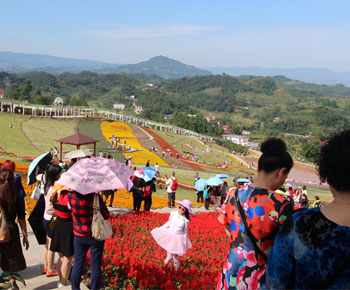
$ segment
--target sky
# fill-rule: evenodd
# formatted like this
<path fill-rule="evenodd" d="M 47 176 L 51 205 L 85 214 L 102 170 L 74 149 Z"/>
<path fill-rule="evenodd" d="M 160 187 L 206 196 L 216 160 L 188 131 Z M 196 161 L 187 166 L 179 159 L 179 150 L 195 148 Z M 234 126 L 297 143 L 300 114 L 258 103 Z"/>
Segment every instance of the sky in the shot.
<path fill-rule="evenodd" d="M 165 0 L 68 0 L 20 0 L 10 0 L 1 2 L 0 33 L 0 51 L 44 54 L 64 57 L 95 60 L 111 63 L 126 64 L 137 63 L 158 55 L 163 55 L 199 67 L 243 67 L 254 66 L 276 68 L 322 67 L 337 71 L 350 71 L 350 58 L 348 53 L 350 45 L 350 0 L 344 0 Z"/>

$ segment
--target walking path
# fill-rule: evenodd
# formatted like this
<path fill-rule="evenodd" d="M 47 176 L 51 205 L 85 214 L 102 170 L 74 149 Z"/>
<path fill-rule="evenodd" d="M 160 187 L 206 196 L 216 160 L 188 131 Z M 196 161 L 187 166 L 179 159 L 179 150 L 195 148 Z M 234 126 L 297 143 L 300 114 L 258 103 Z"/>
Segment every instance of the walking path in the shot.
<path fill-rule="evenodd" d="M 43 266 L 43 259 L 44 245 L 39 245 L 29 224 L 27 222 L 28 233 L 28 237 L 30 245 L 29 249 L 27 251 L 23 248 L 23 252 L 26 260 L 27 268 L 19 273 L 22 275 L 26 282 L 26 287 L 19 282 L 16 283 L 20 289 L 28 289 L 32 290 L 43 289 L 56 289 L 59 280 L 58 276 L 52 277 L 47 277 L 42 274 Z M 71 285 L 58 288 L 61 289 L 71 289 Z M 85 285 L 81 284 L 81 289 L 88 289 Z M 55 257 L 57 261 L 57 254 Z"/>

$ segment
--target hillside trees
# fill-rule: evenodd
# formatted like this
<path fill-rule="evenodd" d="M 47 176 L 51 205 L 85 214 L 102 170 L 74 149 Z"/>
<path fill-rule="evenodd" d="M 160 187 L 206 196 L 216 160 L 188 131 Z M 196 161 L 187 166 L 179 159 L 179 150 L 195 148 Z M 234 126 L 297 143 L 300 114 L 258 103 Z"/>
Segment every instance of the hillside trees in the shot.
<path fill-rule="evenodd" d="M 186 114 L 178 112 L 174 114 L 173 118 L 171 119 L 171 123 L 179 127 L 180 127 L 194 131 L 203 134 L 205 134 L 213 136 L 221 136 L 223 132 L 222 128 L 218 127 L 217 123 L 215 122 L 207 122 L 205 118 L 202 115 L 198 114 L 194 117 L 191 117 Z"/>
<path fill-rule="evenodd" d="M 320 149 L 320 145 L 319 141 L 313 141 L 311 142 L 307 142 L 302 145 L 302 153 L 307 160 L 311 162 L 314 162 L 316 159 Z"/>
<path fill-rule="evenodd" d="M 32 95 L 30 95 L 33 88 L 32 89 L 31 81 L 30 79 L 26 79 L 21 89 L 20 100 L 25 100 L 29 101 L 31 96 Z"/>

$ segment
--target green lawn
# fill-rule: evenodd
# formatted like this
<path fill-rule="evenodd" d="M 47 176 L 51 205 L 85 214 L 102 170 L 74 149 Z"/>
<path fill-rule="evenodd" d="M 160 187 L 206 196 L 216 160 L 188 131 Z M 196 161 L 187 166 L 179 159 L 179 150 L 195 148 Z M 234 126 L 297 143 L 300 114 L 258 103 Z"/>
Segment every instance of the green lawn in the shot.
<path fill-rule="evenodd" d="M 10 153 L 14 153 L 18 155 L 27 156 L 33 156 L 40 155 L 42 151 L 40 151 L 33 146 L 22 132 L 20 126 L 22 122 L 29 120 L 30 116 L 25 116 L 17 114 L 0 113 L 0 147 L 4 150 Z M 12 128 L 9 126 L 12 125 Z"/>
<path fill-rule="evenodd" d="M 57 140 L 74 134 L 77 123 L 77 121 L 73 119 L 59 119 L 43 118 L 37 117 L 23 123 L 22 127 L 24 131 L 29 138 L 35 146 L 39 148 L 41 152 L 48 152 L 52 148 L 56 147 L 60 150 L 60 143 L 55 140 Z M 68 145 L 64 144 L 62 152 L 70 151 L 76 149 L 76 147 L 72 145 Z"/>

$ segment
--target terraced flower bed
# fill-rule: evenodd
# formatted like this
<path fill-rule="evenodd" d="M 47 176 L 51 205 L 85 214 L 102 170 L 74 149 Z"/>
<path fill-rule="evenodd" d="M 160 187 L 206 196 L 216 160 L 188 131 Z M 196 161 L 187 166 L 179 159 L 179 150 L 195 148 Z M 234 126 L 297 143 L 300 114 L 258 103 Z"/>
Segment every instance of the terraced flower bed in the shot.
<path fill-rule="evenodd" d="M 133 156 L 132 162 L 139 164 L 146 164 L 147 161 L 150 160 L 150 164 L 154 165 L 157 163 L 161 166 L 170 166 L 165 162 L 160 157 L 142 146 L 136 138 L 131 129 L 128 125 L 122 122 L 107 122 L 103 121 L 105 122 L 101 122 L 101 130 L 103 135 L 108 142 L 112 136 L 113 133 L 115 137 L 120 138 L 120 143 L 127 146 L 131 146 L 131 148 L 141 150 L 134 152 L 127 153 L 122 152 L 124 156 L 129 157 Z"/>

